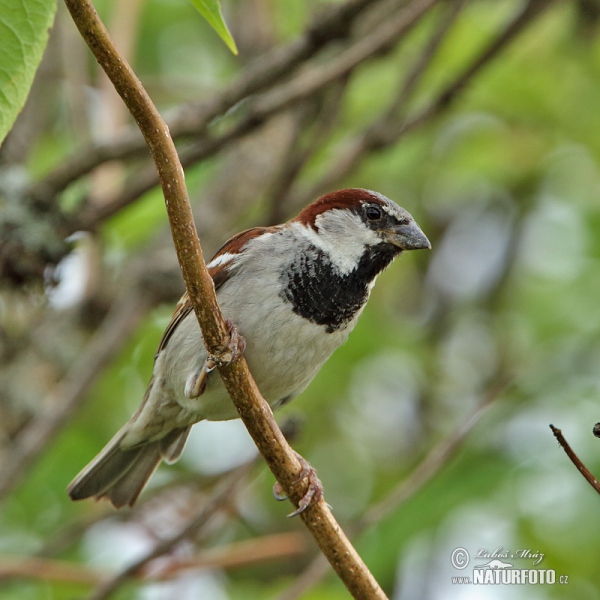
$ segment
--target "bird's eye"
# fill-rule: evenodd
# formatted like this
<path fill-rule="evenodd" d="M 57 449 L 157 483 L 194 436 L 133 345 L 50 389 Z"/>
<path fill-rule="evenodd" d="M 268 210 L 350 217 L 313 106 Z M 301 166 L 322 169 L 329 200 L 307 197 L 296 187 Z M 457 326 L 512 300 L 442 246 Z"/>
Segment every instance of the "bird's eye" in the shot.
<path fill-rule="evenodd" d="M 368 206 L 366 210 L 366 215 L 369 220 L 373 221 L 377 220 L 381 218 L 381 211 L 378 207 L 372 206 Z"/>

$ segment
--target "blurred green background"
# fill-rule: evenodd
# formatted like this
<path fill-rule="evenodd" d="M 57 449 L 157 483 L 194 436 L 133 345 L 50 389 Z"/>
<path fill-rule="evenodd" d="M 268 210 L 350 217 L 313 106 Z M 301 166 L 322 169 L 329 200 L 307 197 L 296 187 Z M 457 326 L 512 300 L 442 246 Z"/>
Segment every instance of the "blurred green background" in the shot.
<path fill-rule="evenodd" d="M 285 220 L 322 192 L 347 186 L 377 190 L 411 211 L 432 242 L 432 252 L 403 255 L 379 280 L 356 330 L 300 398 L 278 413 L 278 421 L 296 420 L 299 431 L 292 445 L 316 467 L 337 520 L 350 530 L 374 505 L 411 478 L 429 452 L 465 425 L 484 398 L 494 398 L 451 456 L 435 461 L 432 480 L 407 487 L 409 496 L 355 538 L 357 548 L 391 599 L 600 598 L 600 499 L 558 447 L 548 425 L 558 426 L 591 471 L 600 474 L 600 443 L 591 432 L 600 415 L 600 200 L 600 4 L 594 0 L 523 3 L 515 0 L 474 0 L 470 2 L 434 2 L 412 28 L 354 68 L 185 171 L 203 245 L 208 256 L 230 235 L 246 227 Z M 136 509 L 116 512 L 96 502 L 70 503 L 64 488 L 138 406 L 151 373 L 155 349 L 182 289 L 160 193 L 153 189 L 73 236 L 56 269 L 35 268 L 4 279 L 0 296 L 0 491 L 0 597 L 13 600 L 86 598 L 95 574 L 115 573 L 188 522 L 228 472 L 254 457 L 253 446 L 240 422 L 196 425 L 181 462 L 158 470 Z M 163 114 L 176 118 L 187 104 L 209 100 L 274 49 L 291 44 L 339 4 L 293 0 L 231 0 L 223 9 L 241 53 L 235 58 L 188 2 L 172 0 L 140 0 L 124 3 L 97 0 L 96 5 Z M 298 597 L 290 591 L 317 553 L 298 519 L 286 520 L 291 505 L 272 501 L 272 475 L 257 461 L 244 483 L 195 538 L 180 545 L 154 569 L 220 548 L 226 557 L 242 541 L 252 544 L 277 533 L 296 532 L 294 552 L 267 538 L 273 557 L 176 570 L 163 581 L 128 582 L 113 594 L 116 599 L 345 599 L 349 594 L 331 572 Z M 88 145 L 113 143 L 130 124 L 60 4 L 50 43 L 27 105 L 0 153 L 4 207 L 8 211 L 10 190 L 23 190 L 76 158 Z M 113 160 L 74 181 L 52 201 L 65 216 L 106 207 L 148 169 L 145 153 Z M 132 330 L 116 336 L 94 378 L 35 455 L 6 481 L 1 472 L 17 462 L 29 434 L 55 414 L 70 391 L 63 385 L 84 376 L 77 360 L 86 360 L 110 318 L 123 318 Z M 554 569 L 555 585 L 458 585 L 450 578 L 471 575 L 479 550 L 544 554 L 538 566 L 525 558 L 506 558 L 516 569 Z M 401 10 L 416 10 L 423 2 L 378 2 L 362 11 L 346 37 L 328 42 L 305 68 L 325 67 L 358 41 L 374 35 Z M 439 97 L 528 6 L 535 8 L 524 27 L 444 102 Z M 179 140 L 181 148 L 223 133 L 251 110 L 254 94 L 214 119 L 207 130 Z M 365 144 L 365 132 L 392 108 L 386 143 Z M 467 570 L 455 569 L 450 554 L 460 546 L 472 556 Z M 33 239 L 34 211 L 23 219 L 24 245 Z M 274 81 L 275 87 L 295 78 L 302 65 Z M 140 303 L 135 317 L 127 317 L 129 302 Z M 391 124 L 412 123 L 406 134 Z M 346 169 L 341 162 L 359 147 Z"/>

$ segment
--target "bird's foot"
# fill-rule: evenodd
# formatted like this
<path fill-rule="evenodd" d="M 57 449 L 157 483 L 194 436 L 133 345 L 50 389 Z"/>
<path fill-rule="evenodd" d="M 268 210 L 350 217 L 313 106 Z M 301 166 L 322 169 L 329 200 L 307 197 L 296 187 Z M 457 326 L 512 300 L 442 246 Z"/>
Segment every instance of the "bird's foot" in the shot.
<path fill-rule="evenodd" d="M 226 323 L 229 335 L 229 342 L 228 346 L 231 353 L 229 364 L 242 356 L 246 348 L 246 339 L 241 335 L 237 326 L 231 319 L 227 319 Z"/>
<path fill-rule="evenodd" d="M 211 360 L 214 366 L 227 366 L 242 356 L 246 348 L 246 339 L 241 335 L 237 326 L 230 318 L 225 321 L 229 337 L 226 348 L 222 356 L 209 356 L 209 360 Z"/>
<path fill-rule="evenodd" d="M 323 485 L 318 477 L 315 469 L 300 455 L 296 453 L 298 459 L 302 466 L 302 470 L 298 479 L 291 484 L 295 485 L 308 478 L 308 488 L 305 494 L 300 500 L 298 504 L 298 508 L 287 516 L 292 518 L 303 512 L 306 508 L 319 502 L 323 496 L 324 492 Z M 287 497 L 279 481 L 273 486 L 273 493 L 276 500 L 281 501 L 286 500 Z"/>

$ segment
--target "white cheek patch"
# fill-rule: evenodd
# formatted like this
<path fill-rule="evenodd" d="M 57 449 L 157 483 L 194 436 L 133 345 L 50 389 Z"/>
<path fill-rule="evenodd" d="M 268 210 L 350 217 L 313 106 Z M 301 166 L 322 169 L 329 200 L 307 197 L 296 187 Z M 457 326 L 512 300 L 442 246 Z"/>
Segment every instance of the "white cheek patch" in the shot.
<path fill-rule="evenodd" d="M 368 228 L 358 216 L 347 210 L 335 209 L 317 216 L 315 220 L 316 231 L 310 227 L 304 227 L 302 232 L 312 244 L 327 254 L 333 264 L 337 267 L 341 274 L 347 274 L 355 269 L 367 246 L 379 244 L 381 241 L 375 232 Z"/>

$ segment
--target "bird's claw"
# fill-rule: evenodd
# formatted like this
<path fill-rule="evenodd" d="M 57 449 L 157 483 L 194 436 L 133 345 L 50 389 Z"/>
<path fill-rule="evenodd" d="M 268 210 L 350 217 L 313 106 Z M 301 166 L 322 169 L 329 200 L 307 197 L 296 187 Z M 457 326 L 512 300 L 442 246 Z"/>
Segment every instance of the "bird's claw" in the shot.
<path fill-rule="evenodd" d="M 232 356 L 227 364 L 230 364 L 242 356 L 246 348 L 246 339 L 241 335 L 237 326 L 231 319 L 227 319 L 226 323 L 229 335 L 229 341 L 228 346 Z"/>
<path fill-rule="evenodd" d="M 284 501 L 288 499 L 288 497 L 285 493 L 283 489 L 283 488 L 279 482 L 276 482 L 273 487 L 273 494 L 276 501 Z"/>
<path fill-rule="evenodd" d="M 208 359 L 212 362 L 214 366 L 227 366 L 242 356 L 246 348 L 246 339 L 241 335 L 237 326 L 230 318 L 225 321 L 229 337 L 225 351 L 222 356 L 209 356 Z"/>
<path fill-rule="evenodd" d="M 298 503 L 298 508 L 287 516 L 290 518 L 298 515 L 310 506 L 318 503 L 323 497 L 324 491 L 322 483 L 318 477 L 315 469 L 302 457 L 299 454 L 298 457 L 303 466 L 303 469 L 299 478 L 293 485 L 298 483 L 305 479 L 308 479 L 308 488 L 305 494 Z"/>
<path fill-rule="evenodd" d="M 226 364 L 230 365 L 235 360 L 241 357 L 246 349 L 246 341 L 235 324 L 231 319 L 228 319 L 224 322 L 227 326 L 227 331 L 229 334 L 229 341 L 228 346 L 231 356 Z"/>
<path fill-rule="evenodd" d="M 298 459 L 302 466 L 302 470 L 297 480 L 291 484 L 295 485 L 308 478 L 308 488 L 306 492 L 299 502 L 296 510 L 286 516 L 290 518 L 298 515 L 312 505 L 316 504 L 322 499 L 324 492 L 323 485 L 318 477 L 315 469 L 301 456 L 297 454 Z M 288 499 L 281 485 L 278 481 L 273 488 L 273 492 L 274 496 L 277 501 L 282 501 Z"/>

